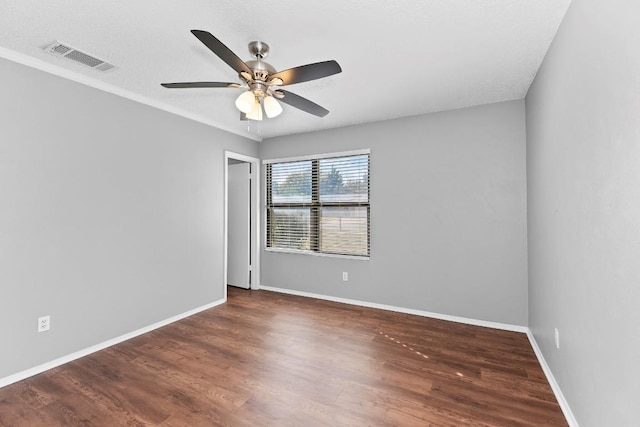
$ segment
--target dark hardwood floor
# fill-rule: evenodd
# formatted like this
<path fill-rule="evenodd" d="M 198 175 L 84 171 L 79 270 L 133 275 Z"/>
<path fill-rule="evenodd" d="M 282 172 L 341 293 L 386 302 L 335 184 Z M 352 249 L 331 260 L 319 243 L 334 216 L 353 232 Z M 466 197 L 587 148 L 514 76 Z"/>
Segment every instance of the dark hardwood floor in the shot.
<path fill-rule="evenodd" d="M 565 420 L 525 335 L 420 317 L 262 291 L 248 291 L 230 288 L 227 303 L 15 384 L 0 389 L 0 425 L 5 426 L 258 426 L 466 426 L 567 426 Z"/>

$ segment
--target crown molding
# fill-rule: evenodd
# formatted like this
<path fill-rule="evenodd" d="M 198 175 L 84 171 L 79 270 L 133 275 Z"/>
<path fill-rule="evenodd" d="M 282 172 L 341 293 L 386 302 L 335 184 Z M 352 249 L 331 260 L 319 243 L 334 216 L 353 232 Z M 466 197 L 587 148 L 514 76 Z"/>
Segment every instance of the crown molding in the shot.
<path fill-rule="evenodd" d="M 252 134 L 234 129 L 212 120 L 209 120 L 194 114 L 142 95 L 133 92 L 69 70 L 27 55 L 0 46 L 0 57 L 35 69 L 115 95 L 173 114 L 255 141 L 259 142 L 263 139 Z"/>

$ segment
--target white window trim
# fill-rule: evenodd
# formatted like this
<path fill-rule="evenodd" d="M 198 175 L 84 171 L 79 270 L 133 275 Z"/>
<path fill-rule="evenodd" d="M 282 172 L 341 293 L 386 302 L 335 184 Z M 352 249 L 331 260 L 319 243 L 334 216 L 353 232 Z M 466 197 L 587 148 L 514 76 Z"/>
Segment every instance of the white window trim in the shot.
<path fill-rule="evenodd" d="M 300 255 L 308 255 L 322 257 L 338 258 L 347 259 L 362 260 L 366 261 L 370 260 L 370 256 L 371 255 L 367 256 L 336 254 L 310 251 L 280 248 L 266 247 L 266 243 L 264 249 L 267 253 L 268 252 L 282 253 Z"/>
<path fill-rule="evenodd" d="M 329 153 L 325 153 L 321 154 L 292 157 L 282 158 L 263 160 L 263 165 L 274 163 L 288 162 L 292 162 L 308 160 L 312 160 L 336 157 L 340 157 L 353 156 L 358 155 L 371 154 L 370 149 L 362 149 L 360 150 L 356 150 L 341 152 Z"/>

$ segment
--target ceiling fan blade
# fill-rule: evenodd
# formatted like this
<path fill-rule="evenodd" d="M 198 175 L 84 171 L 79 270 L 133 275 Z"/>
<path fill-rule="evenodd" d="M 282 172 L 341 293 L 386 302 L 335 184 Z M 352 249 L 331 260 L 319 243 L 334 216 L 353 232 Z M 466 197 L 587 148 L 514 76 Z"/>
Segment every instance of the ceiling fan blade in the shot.
<path fill-rule="evenodd" d="M 271 79 L 278 78 L 282 79 L 284 85 L 288 85 L 327 77 L 341 72 L 342 70 L 338 63 L 333 60 L 300 66 L 282 71 L 275 74 L 271 75 Z"/>
<path fill-rule="evenodd" d="M 323 117 L 327 115 L 329 111 L 317 104 L 305 98 L 288 91 L 280 90 L 284 95 L 284 97 L 279 99 L 282 102 L 306 112 L 315 115 L 319 117 Z"/>
<path fill-rule="evenodd" d="M 195 36 L 216 55 L 236 71 L 237 73 L 244 72 L 252 73 L 248 66 L 226 46 L 209 32 L 200 30 L 191 30 L 192 34 Z"/>
<path fill-rule="evenodd" d="M 225 88 L 223 87 L 239 88 L 243 86 L 237 83 L 217 82 L 182 82 L 180 83 L 162 83 L 161 85 L 166 88 Z"/>

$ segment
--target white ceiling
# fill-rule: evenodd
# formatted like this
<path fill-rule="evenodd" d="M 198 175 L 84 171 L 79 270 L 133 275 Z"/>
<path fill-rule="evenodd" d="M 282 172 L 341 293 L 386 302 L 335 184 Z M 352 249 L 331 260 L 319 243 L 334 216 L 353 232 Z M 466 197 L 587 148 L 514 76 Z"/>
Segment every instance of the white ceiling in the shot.
<path fill-rule="evenodd" d="M 82 0 L 0 0 L 0 46 L 9 52 L 28 57 L 33 65 L 134 98 L 242 135 L 257 139 L 523 98 L 526 94 L 571 0 L 335 0 L 309 1 L 127 0 L 92 1 Z M 318 118 L 286 105 L 280 117 L 260 122 L 241 122 L 233 101 L 241 93 L 239 89 L 164 89 L 159 83 L 191 81 L 238 81 L 237 74 L 190 33 L 191 28 L 209 31 L 244 60 L 251 60 L 246 45 L 253 40 L 266 41 L 272 49 L 267 60 L 278 70 L 334 58 L 341 66 L 344 72 L 324 79 L 287 86 L 288 90 L 322 105 L 331 112 L 325 118 Z M 45 53 L 40 48 L 55 39 L 116 65 L 118 69 L 103 73 Z"/>

